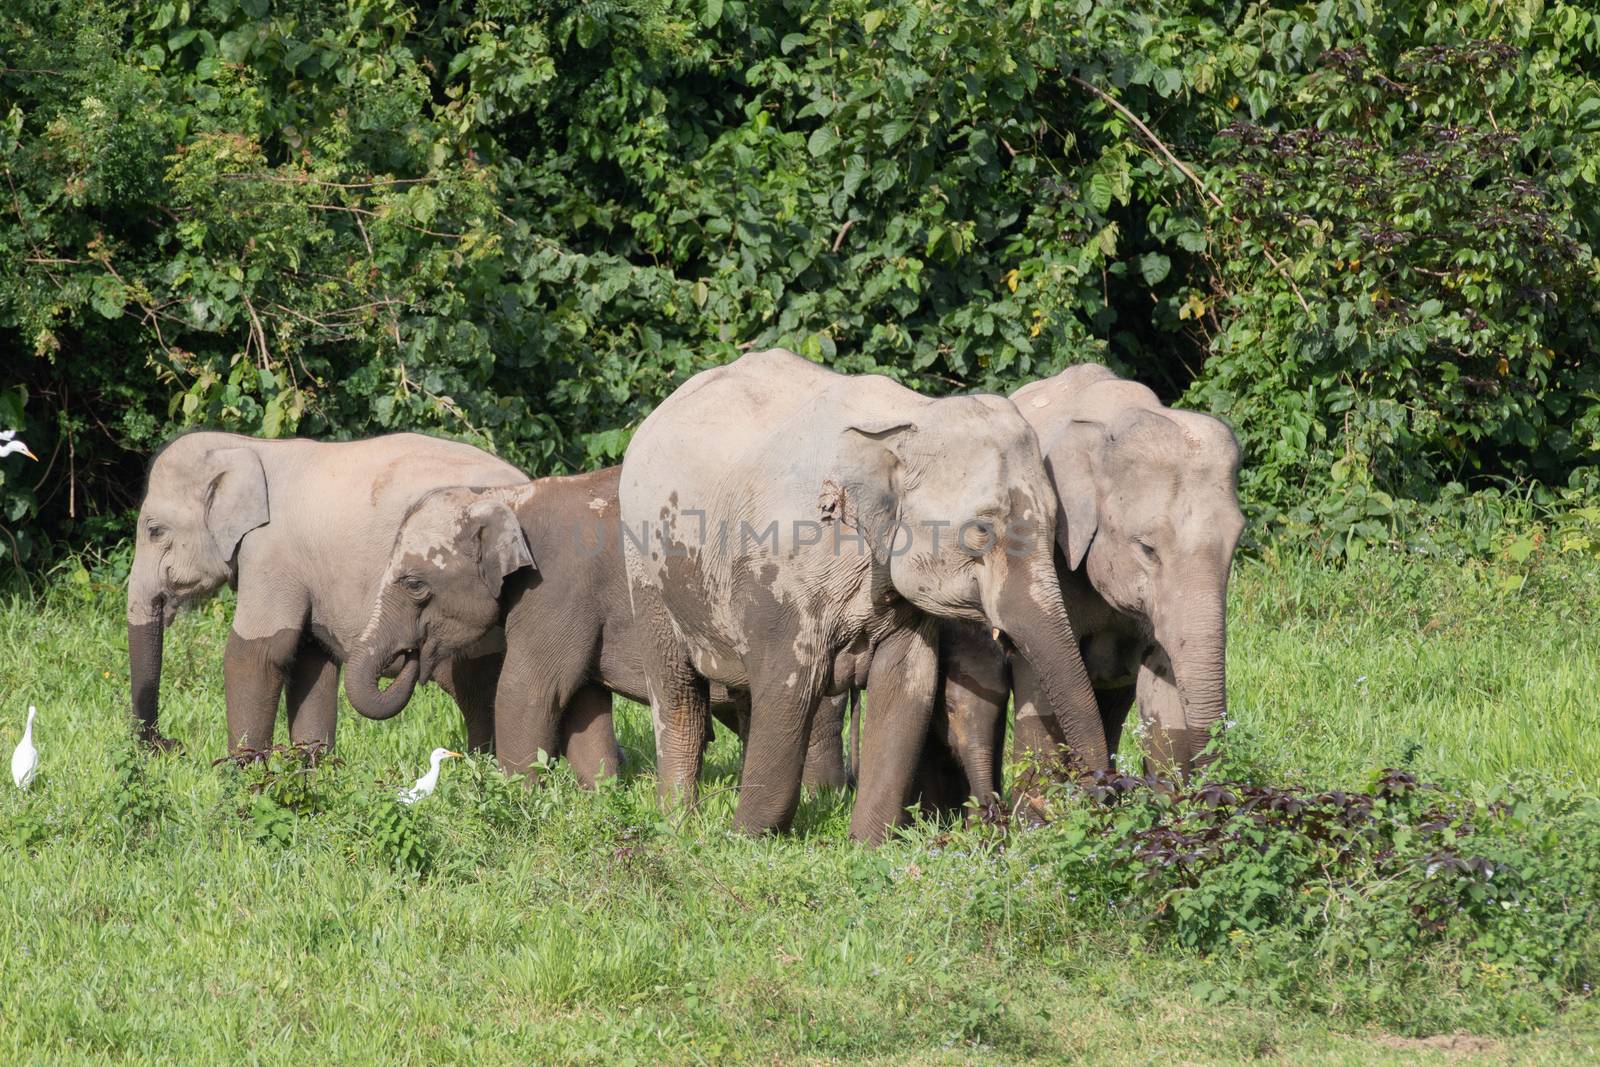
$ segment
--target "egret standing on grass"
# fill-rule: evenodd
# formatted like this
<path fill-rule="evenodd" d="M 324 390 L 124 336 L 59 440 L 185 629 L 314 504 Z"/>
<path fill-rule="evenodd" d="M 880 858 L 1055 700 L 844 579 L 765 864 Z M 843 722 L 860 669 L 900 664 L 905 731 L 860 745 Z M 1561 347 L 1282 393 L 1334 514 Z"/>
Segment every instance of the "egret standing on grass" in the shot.
<path fill-rule="evenodd" d="M 35 706 L 29 706 L 24 735 L 13 753 L 11 764 L 12 777 L 18 789 L 27 790 L 34 778 L 40 761 L 38 751 L 33 742 L 32 732 L 36 711 Z"/>
<path fill-rule="evenodd" d="M 427 797 L 435 790 L 440 772 L 442 761 L 446 758 L 461 758 L 460 753 L 443 748 L 435 748 L 431 754 L 431 765 L 429 771 L 417 780 L 411 789 L 401 791 L 399 795 L 400 802 L 409 805 Z"/>
<path fill-rule="evenodd" d="M 0 431 L 0 458 L 18 453 L 25 455 L 29 458 L 37 461 L 38 457 L 33 453 L 24 442 L 16 438 L 16 431 Z"/>

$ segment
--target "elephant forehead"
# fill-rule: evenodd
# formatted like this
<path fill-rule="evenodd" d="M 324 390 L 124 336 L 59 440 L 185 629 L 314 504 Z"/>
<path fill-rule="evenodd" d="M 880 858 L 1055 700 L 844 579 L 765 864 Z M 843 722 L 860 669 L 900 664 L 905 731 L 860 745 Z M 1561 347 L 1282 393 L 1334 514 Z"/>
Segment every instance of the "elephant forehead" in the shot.
<path fill-rule="evenodd" d="M 402 528 L 397 539 L 395 557 L 403 567 L 428 565 L 444 570 L 468 518 L 462 508 L 440 508 L 421 509 L 411 517 Z"/>

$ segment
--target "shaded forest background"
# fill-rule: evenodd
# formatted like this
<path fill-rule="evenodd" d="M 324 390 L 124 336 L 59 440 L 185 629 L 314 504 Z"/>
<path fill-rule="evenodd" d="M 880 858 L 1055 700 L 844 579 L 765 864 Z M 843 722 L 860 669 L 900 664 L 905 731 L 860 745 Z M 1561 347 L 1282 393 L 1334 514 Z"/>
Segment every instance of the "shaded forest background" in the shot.
<path fill-rule="evenodd" d="M 1595 510 L 1600 455 L 1600 17 L 1585 3 L 1479 0 L 1449 5 L 1393 0 L 1253 3 L 939 0 L 636 0 L 401 3 L 396 0 L 31 0 L 0 13 L 0 427 L 18 429 L 44 461 L 0 464 L 0 562 L 41 569 L 66 547 L 122 538 L 151 447 L 186 425 L 347 438 L 407 427 L 465 437 L 542 474 L 617 461 L 636 422 L 687 376 L 751 346 L 783 345 L 847 371 L 883 371 L 927 392 L 1010 389 L 1076 361 L 1102 360 L 1177 401 L 1227 418 L 1245 445 L 1244 493 L 1260 533 L 1311 538 L 1339 554 L 1449 526 L 1487 530 L 1507 499 Z"/>

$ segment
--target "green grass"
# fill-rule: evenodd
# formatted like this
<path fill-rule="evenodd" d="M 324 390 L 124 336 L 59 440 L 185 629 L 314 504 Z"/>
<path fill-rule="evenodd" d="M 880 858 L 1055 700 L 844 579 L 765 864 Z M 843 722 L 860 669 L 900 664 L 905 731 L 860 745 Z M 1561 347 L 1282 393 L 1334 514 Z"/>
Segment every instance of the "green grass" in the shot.
<path fill-rule="evenodd" d="M 484 759 L 446 766 L 442 788 L 403 824 L 428 870 L 397 872 L 380 837 L 390 791 L 418 774 L 431 747 L 464 742 L 456 711 L 433 689 L 392 723 L 341 718 L 340 768 L 319 773 L 319 813 L 290 821 L 287 844 L 261 840 L 248 811 L 252 777 L 210 765 L 225 746 L 220 663 L 228 609 L 217 603 L 181 620 L 168 637 L 163 723 L 189 754 L 152 760 L 130 793 L 158 810 L 141 820 L 118 781 L 126 699 L 123 639 L 114 591 L 62 587 L 39 604 L 14 601 L 0 610 L 0 755 L 17 739 L 28 703 L 38 704 L 43 771 L 30 796 L 0 788 L 0 831 L 25 845 L 0 852 L 0 1063 L 784 1062 L 989 1063 L 1047 1062 L 1590 1063 L 1600 1060 L 1600 1011 L 1584 996 L 1520 1020 L 1470 958 L 1442 961 L 1450 981 L 1414 989 L 1417 1008 L 1388 1024 L 1363 1011 L 1282 1003 L 1244 983 L 1220 1004 L 1208 991 L 1237 961 L 1202 957 L 1145 936 L 1136 918 L 1086 919 L 1069 909 L 1038 915 L 1017 852 L 983 850 L 981 835 L 922 826 L 875 852 L 847 842 L 848 800 L 830 793 L 805 799 L 795 836 L 751 841 L 729 833 L 737 752 L 726 735 L 712 749 L 701 810 L 668 818 L 655 809 L 647 715 L 631 705 L 620 715 L 632 769 L 617 786 L 586 793 L 558 770 L 536 791 L 508 788 Z M 1358 786 L 1413 747 L 1418 770 L 1467 787 L 1568 775 L 1588 789 L 1600 775 L 1600 729 L 1593 683 L 1600 652 L 1590 605 L 1600 605 L 1600 576 L 1559 562 L 1517 573 L 1377 558 L 1345 572 L 1297 561 L 1241 562 L 1235 583 L 1229 665 L 1237 743 L 1266 768 L 1306 783 Z M 1438 1029 L 1483 1029 L 1485 1037 L 1429 1037 Z"/>

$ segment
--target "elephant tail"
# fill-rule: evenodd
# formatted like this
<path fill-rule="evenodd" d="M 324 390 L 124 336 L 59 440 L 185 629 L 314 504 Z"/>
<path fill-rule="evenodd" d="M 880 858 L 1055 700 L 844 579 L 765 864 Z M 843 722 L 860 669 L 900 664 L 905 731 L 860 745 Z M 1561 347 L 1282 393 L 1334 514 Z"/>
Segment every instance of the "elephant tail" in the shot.
<path fill-rule="evenodd" d="M 849 763 L 847 769 L 847 783 L 850 788 L 858 787 L 859 781 L 861 690 L 853 687 L 849 693 Z"/>

